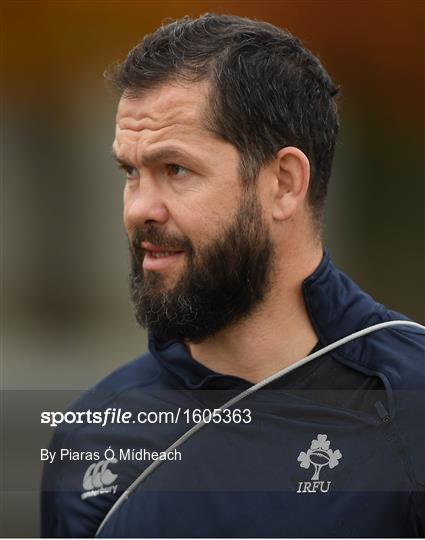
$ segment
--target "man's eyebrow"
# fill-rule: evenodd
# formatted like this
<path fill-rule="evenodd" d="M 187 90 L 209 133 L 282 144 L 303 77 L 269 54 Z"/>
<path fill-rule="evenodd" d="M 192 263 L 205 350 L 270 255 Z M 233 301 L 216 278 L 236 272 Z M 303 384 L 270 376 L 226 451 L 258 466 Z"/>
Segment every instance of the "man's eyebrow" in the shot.
<path fill-rule="evenodd" d="M 163 148 L 144 154 L 141 158 L 141 162 L 144 166 L 148 166 L 153 163 L 164 161 L 172 162 L 174 160 L 178 161 L 183 160 L 192 163 L 198 161 L 196 158 L 184 150 L 176 147 L 166 147 L 168 148 Z M 120 164 L 125 166 L 134 167 L 137 165 L 124 158 L 118 156 L 114 150 L 112 150 L 112 157 Z"/>
<path fill-rule="evenodd" d="M 123 166 L 125 166 L 132 167 L 133 165 L 127 160 L 118 156 L 115 151 L 116 150 L 112 149 L 111 154 L 113 159 L 119 164 Z"/>

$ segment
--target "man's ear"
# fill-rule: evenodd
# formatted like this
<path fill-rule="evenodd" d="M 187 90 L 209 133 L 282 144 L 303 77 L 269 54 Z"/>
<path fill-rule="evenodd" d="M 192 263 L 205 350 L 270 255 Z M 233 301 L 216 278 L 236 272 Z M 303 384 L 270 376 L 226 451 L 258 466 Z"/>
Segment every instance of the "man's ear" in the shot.
<path fill-rule="evenodd" d="M 308 190 L 310 178 L 310 164 L 306 155 L 299 149 L 291 146 L 283 148 L 277 153 L 273 167 L 275 180 L 273 198 L 273 218 L 277 220 L 285 220 L 290 218 L 302 207 Z"/>

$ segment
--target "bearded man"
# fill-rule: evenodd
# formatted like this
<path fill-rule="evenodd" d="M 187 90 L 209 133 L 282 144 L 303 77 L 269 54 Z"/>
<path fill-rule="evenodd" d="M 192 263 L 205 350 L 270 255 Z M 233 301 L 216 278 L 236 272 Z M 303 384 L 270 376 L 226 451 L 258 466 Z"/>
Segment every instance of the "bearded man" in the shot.
<path fill-rule="evenodd" d="M 337 89 L 320 63 L 295 37 L 269 24 L 237 17 L 208 14 L 194 20 L 187 18 L 167 24 L 148 36 L 109 75 L 120 91 L 113 153 L 124 175 L 124 218 L 131 254 L 131 288 L 136 317 L 149 334 L 149 352 L 110 375 L 73 405 L 70 411 L 131 411 L 131 422 L 60 427 L 51 446 L 55 452 L 66 446 L 78 451 L 97 451 L 101 457 L 94 463 L 71 461 L 47 465 L 43 481 L 43 536 L 165 537 L 350 537 L 421 536 L 425 523 L 423 418 L 417 415 L 423 405 L 424 331 L 402 315 L 386 310 L 335 268 L 321 242 L 321 223 L 338 128 Z M 319 355 L 315 352 L 373 324 L 399 320 L 399 325 L 379 329 Z M 285 368 L 286 372 L 214 416 L 203 415 Z M 165 456 L 142 460 L 144 453 L 179 449 L 181 459 L 173 461 Z M 159 422 L 163 411 L 174 413 L 173 422 Z M 145 422 L 147 411 L 157 413 L 153 423 Z M 309 363 L 295 363 L 312 354 Z M 199 424 L 188 436 L 184 435 L 193 424 Z"/>

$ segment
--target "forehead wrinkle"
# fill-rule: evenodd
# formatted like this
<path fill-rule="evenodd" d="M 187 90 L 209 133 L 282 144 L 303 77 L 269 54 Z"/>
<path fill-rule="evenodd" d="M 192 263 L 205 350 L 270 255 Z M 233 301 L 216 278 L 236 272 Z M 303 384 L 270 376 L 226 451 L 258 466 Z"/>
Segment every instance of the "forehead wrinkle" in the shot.
<path fill-rule="evenodd" d="M 182 88 L 176 89 L 170 93 L 170 87 L 164 87 L 161 91 L 146 95 L 136 100 L 123 98 L 119 102 L 116 119 L 117 129 L 123 130 L 129 129 L 137 133 L 145 130 L 158 131 L 163 127 L 181 124 L 185 127 L 192 127 L 203 128 L 201 117 L 200 105 L 181 92 Z"/>
<path fill-rule="evenodd" d="M 209 136 L 208 131 L 203 128 L 193 111 L 187 111 L 185 107 L 179 107 L 179 110 L 169 111 L 159 115 L 156 118 L 152 115 L 148 115 L 143 112 L 133 111 L 132 114 L 126 114 L 122 116 L 117 115 L 117 120 L 115 138 L 115 143 L 120 146 L 124 143 L 131 145 L 142 146 L 150 146 L 167 140 L 167 138 L 172 138 L 180 141 L 186 139 L 194 138 L 198 141 L 200 135 Z M 189 140 L 191 147 L 194 143 Z"/>
<path fill-rule="evenodd" d="M 155 119 L 146 115 L 139 115 L 139 118 L 131 116 L 127 116 L 117 119 L 116 129 L 120 132 L 126 132 L 138 134 L 144 132 L 158 132 L 167 128 L 196 129 L 202 130 L 202 126 L 199 121 L 195 118 L 193 114 L 178 114 L 178 111 Z"/>

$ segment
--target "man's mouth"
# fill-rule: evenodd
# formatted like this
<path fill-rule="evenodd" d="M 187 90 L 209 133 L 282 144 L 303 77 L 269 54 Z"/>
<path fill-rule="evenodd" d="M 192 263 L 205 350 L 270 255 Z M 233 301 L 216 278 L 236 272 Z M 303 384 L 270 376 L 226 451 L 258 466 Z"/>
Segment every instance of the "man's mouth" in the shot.
<path fill-rule="evenodd" d="M 159 246 L 155 246 L 148 243 L 142 242 L 141 246 L 145 254 L 143 260 L 143 270 L 160 270 L 165 268 L 169 265 L 176 261 L 182 256 L 184 252 L 180 250 L 171 250 L 168 248 L 163 248 Z"/>
<path fill-rule="evenodd" d="M 172 255 L 176 253 L 177 252 L 152 252 L 148 251 L 149 255 L 155 258 L 167 257 Z"/>

